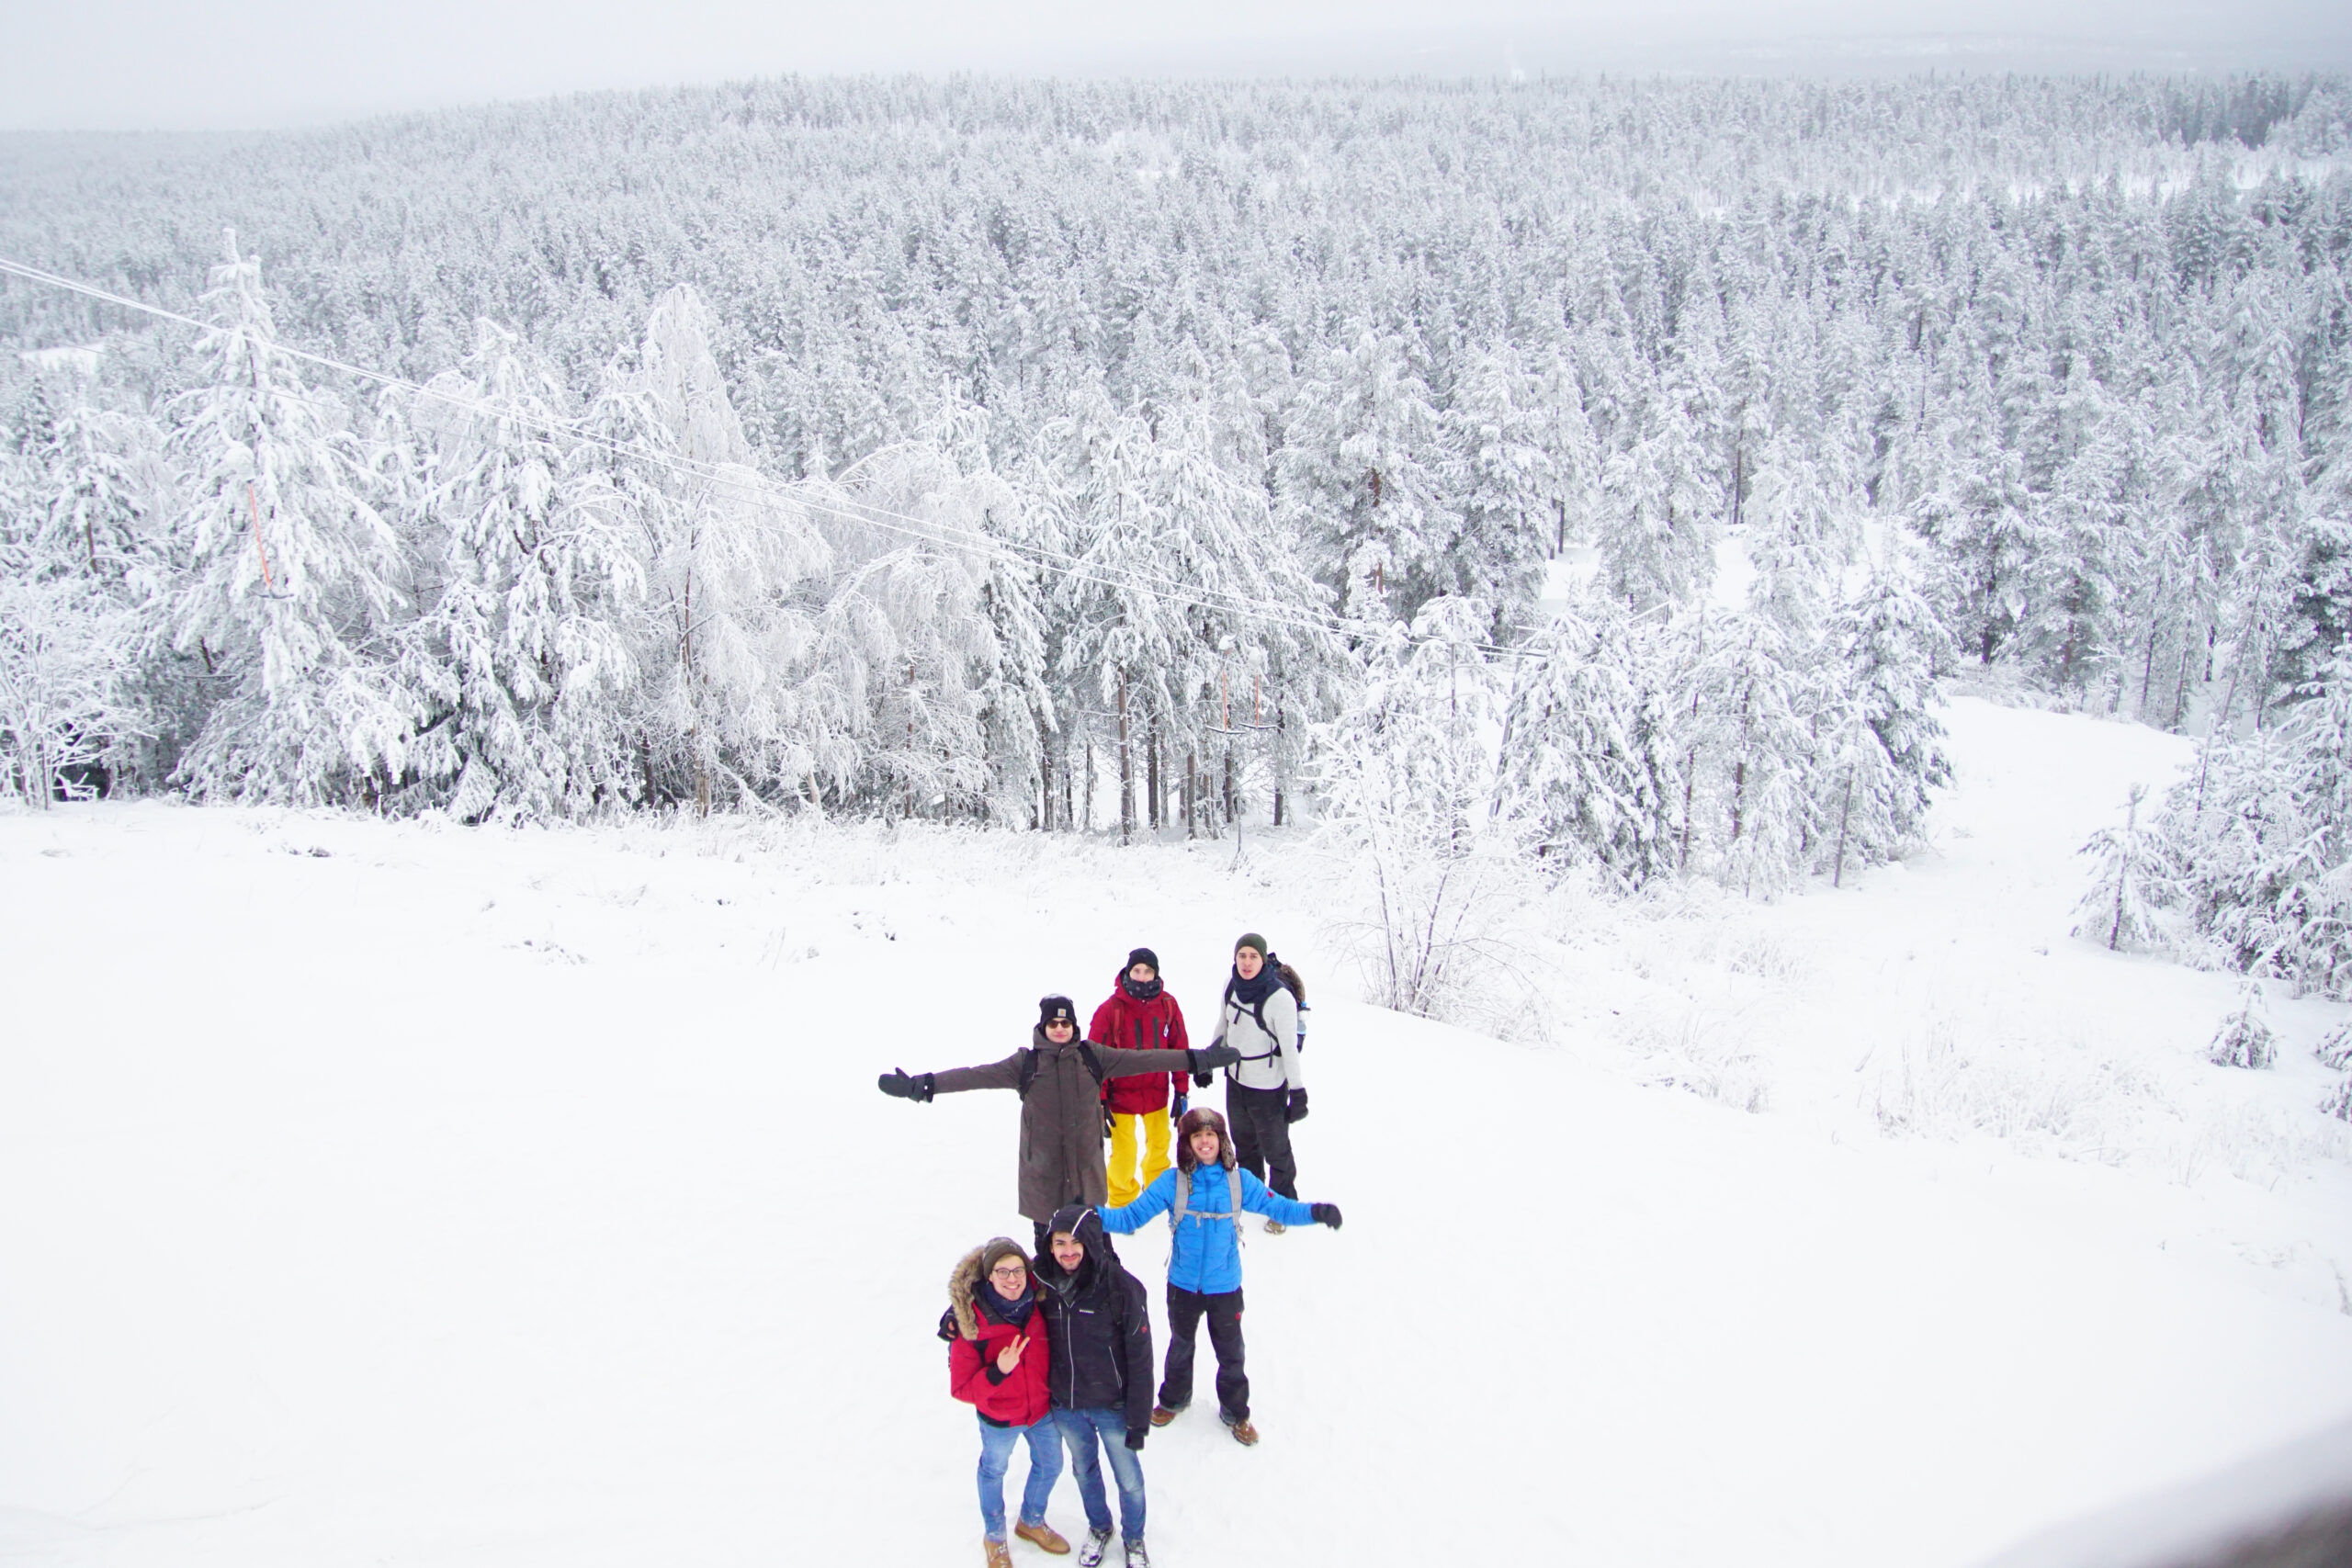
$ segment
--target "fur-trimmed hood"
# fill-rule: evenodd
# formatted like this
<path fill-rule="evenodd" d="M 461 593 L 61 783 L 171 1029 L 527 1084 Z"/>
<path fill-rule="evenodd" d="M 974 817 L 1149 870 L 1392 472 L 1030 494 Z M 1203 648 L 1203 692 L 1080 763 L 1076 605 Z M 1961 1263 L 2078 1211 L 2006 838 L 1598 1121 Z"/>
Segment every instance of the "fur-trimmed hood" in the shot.
<path fill-rule="evenodd" d="M 981 1334 L 974 1294 L 981 1286 L 991 1258 L 1012 1254 L 1028 1260 L 1017 1243 L 1001 1235 L 968 1251 L 955 1264 L 948 1280 L 948 1314 L 957 1334 L 966 1338 L 978 1338 Z"/>

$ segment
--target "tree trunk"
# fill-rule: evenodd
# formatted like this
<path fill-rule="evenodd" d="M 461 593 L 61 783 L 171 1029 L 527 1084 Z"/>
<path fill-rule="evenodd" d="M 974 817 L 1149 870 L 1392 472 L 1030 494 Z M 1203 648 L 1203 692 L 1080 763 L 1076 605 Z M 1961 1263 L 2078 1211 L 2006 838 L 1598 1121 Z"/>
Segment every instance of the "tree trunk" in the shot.
<path fill-rule="evenodd" d="M 1118 740 L 1120 782 L 1121 844 L 1131 844 L 1136 823 L 1133 767 L 1129 720 L 1127 678 L 1123 670 L 1119 676 L 1118 695 Z"/>
<path fill-rule="evenodd" d="M 1147 791 L 1148 798 L 1148 819 L 1151 829 L 1157 835 L 1164 827 L 1163 801 L 1159 719 L 1155 714 L 1148 727 L 1147 751 Z"/>
<path fill-rule="evenodd" d="M 1845 858 L 1853 781 L 1853 769 L 1849 763 L 1846 777 L 1842 799 L 1835 864 L 1833 874 L 1833 888 L 1842 886 L 1842 870 Z"/>
<path fill-rule="evenodd" d="M 1272 825 L 1276 827 L 1283 826 L 1286 820 L 1283 743 L 1284 729 L 1284 716 L 1278 700 L 1275 726 L 1276 739 L 1272 749 L 1273 782 Z"/>
<path fill-rule="evenodd" d="M 1182 804 L 1187 840 L 1198 838 L 1197 804 L 1198 768 L 1196 749 L 1188 748 L 1185 760 L 1185 771 L 1182 791 Z"/>
<path fill-rule="evenodd" d="M 1229 740 L 1226 748 L 1224 762 L 1223 805 L 1225 820 L 1228 825 L 1234 821 L 1236 813 L 1236 792 L 1234 759 L 1232 746 Z"/>

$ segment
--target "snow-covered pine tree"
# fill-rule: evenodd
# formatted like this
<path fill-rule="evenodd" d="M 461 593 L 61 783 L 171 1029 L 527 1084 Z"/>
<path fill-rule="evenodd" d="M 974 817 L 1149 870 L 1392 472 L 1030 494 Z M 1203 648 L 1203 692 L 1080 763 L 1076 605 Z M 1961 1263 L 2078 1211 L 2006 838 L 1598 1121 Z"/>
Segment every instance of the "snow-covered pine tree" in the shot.
<path fill-rule="evenodd" d="M 1281 492 L 1295 535 L 1320 547 L 1318 575 L 1337 592 L 1341 615 L 1376 624 L 1394 616 L 1408 618 L 1448 584 L 1445 546 L 1460 526 L 1439 471 L 1444 447 L 1442 421 L 1431 396 L 1418 345 L 1400 334 L 1362 326 L 1349 343 L 1328 349 L 1315 374 L 1300 381 L 1286 418 L 1287 444 L 1276 461 Z"/>
<path fill-rule="evenodd" d="M 748 797 L 776 784 L 794 789 L 825 764 L 797 728 L 791 678 L 817 629 L 793 588 L 826 566 L 829 547 L 803 507 L 758 472 L 712 349 L 713 317 L 693 287 L 679 284 L 655 300 L 632 365 L 616 368 L 587 423 L 633 449 L 612 470 L 612 485 L 639 525 L 650 611 L 637 652 L 639 702 L 634 716 L 646 792 L 652 800 L 684 799 L 707 815 L 720 786 Z"/>
<path fill-rule="evenodd" d="M 2125 821 L 2120 829 L 2107 828 L 2097 830 L 2079 851 L 2096 864 L 2092 883 L 2077 904 L 2072 935 L 2101 943 L 2111 951 L 2152 946 L 2157 942 L 2156 911 L 2167 899 L 2163 836 L 2140 822 L 2141 807 L 2148 793 L 2144 784 L 2133 784 L 2128 793 Z"/>
<path fill-rule="evenodd" d="M 1722 490 L 1714 479 L 1706 448 L 1678 384 L 1657 387 L 1638 413 L 1639 428 L 1631 444 L 1611 455 L 1603 467 L 1601 510 L 1593 533 L 1601 561 L 1600 581 L 1619 601 L 1636 612 L 1687 603 L 1711 583 Z"/>
<path fill-rule="evenodd" d="M 1543 628 L 1520 649 L 1530 667 L 1516 676 L 1505 723 L 1498 797 L 1503 810 L 1526 825 L 1539 856 L 1561 871 L 1590 864 L 1611 886 L 1629 893 L 1677 869 L 1676 824 L 1682 796 L 1678 692 L 1669 688 L 1661 649 L 1611 599 L 1597 596 L 1578 615 L 1563 615 Z"/>
<path fill-rule="evenodd" d="M 1884 842 L 1864 840 L 1869 859 L 1884 859 L 1919 833 L 1933 791 L 1950 783 L 1951 768 L 1940 746 L 1945 732 L 1934 711 L 1939 702 L 1933 672 L 1946 645 L 1942 627 L 1929 604 L 1905 579 L 1902 563 L 1895 561 L 1873 571 L 1857 594 L 1840 606 L 1829 631 L 1843 693 L 1859 709 L 1888 762 L 1885 827 L 1893 836 Z"/>
<path fill-rule="evenodd" d="M 2164 828 L 2180 869 L 2179 882 L 2197 928 L 2215 940 L 2234 965 L 2251 975 L 2274 975 L 2334 998 L 2352 997 L 2352 652 L 2338 650 L 2307 696 L 2270 729 L 2245 735 L 2214 734 L 2201 747 L 2197 766 L 2167 795 Z"/>
<path fill-rule="evenodd" d="M 639 786 L 625 726 L 624 700 L 639 674 L 629 641 L 643 604 L 643 573 L 616 495 L 569 434 L 573 415 L 555 374 L 511 332 L 487 321 L 477 322 L 475 346 L 458 368 L 435 378 L 413 414 L 432 451 L 424 507 L 438 567 L 438 591 L 415 629 L 413 677 L 431 709 L 417 743 L 417 769 L 458 819 L 573 818 L 636 795 Z"/>
<path fill-rule="evenodd" d="M 1443 477 L 1459 516 L 1458 531 L 1447 553 L 1453 570 L 1447 592 L 1483 600 L 1496 607 L 1498 624 L 1491 636 L 1527 618 L 1540 592 L 1554 524 L 1552 506 L 1559 489 L 1553 458 L 1544 443 L 1544 416 L 1531 398 L 1528 378 L 1516 354 L 1507 342 L 1476 354 L 1458 378 L 1442 421 L 1447 453 Z"/>
<path fill-rule="evenodd" d="M 1812 718 L 1825 700 L 1821 672 L 1803 670 L 1791 659 L 1787 641 L 1773 620 L 1751 612 L 1724 617 L 1709 627 L 1710 644 L 1695 672 L 1695 723 L 1687 744 L 1697 795 L 1689 863 L 1706 866 L 1724 884 L 1750 896 L 1775 894 L 1797 874 L 1820 835 L 1813 778 L 1817 745 Z"/>
<path fill-rule="evenodd" d="M 405 775 L 418 710 L 390 673 L 402 563 L 398 540 L 374 504 L 372 455 L 325 390 L 307 385 L 277 344 L 257 258 L 240 258 L 231 232 L 205 299 L 212 324 L 197 343 L 207 367 L 202 383 L 175 400 L 172 448 L 188 470 L 190 500 L 178 525 L 189 562 L 174 604 L 177 646 L 198 656 L 220 694 L 180 766 L 180 776 L 198 798 L 372 804 Z"/>

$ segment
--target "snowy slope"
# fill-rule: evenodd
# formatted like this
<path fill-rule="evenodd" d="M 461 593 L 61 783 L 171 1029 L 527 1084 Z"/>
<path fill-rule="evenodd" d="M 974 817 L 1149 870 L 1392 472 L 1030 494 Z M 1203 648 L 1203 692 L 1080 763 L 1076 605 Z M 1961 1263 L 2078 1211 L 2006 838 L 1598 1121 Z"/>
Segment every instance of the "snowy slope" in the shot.
<path fill-rule="evenodd" d="M 512 833 L 149 805 L 0 818 L 0 936 L 13 1001 L 0 1066 L 0 1562 L 51 1564 L 600 1563 L 976 1561 L 970 1416 L 948 1400 L 933 1325 L 955 1254 L 993 1232 L 1014 1233 L 1010 1098 L 888 1102 L 872 1077 L 994 1057 L 1022 1042 L 1042 990 L 1097 998 L 1132 942 L 1154 944 L 1190 1013 L 1205 1016 L 1234 932 L 1259 927 L 1317 979 L 1304 1193 L 1346 1205 L 1347 1230 L 1253 1239 L 1247 1255 L 1259 1450 L 1233 1447 L 1203 1406 L 1149 1443 L 1153 1550 L 1163 1564 L 1464 1562 L 1484 1550 L 1600 1564 L 1964 1564 L 2076 1513 L 2199 1473 L 2352 1414 L 2352 1325 L 2334 1285 L 2352 1266 L 2352 1184 L 2297 1051 L 2335 1010 L 2280 1003 L 2290 1055 L 2277 1074 L 2229 1076 L 2195 1059 L 2230 981 L 2066 942 L 2075 845 L 2130 782 L 2179 762 L 2178 744 L 2137 729 L 1959 703 L 1951 714 L 1961 773 L 1929 857 L 1763 909 L 1711 901 L 1586 915 L 1547 959 L 1552 1043 L 1507 1043 L 1351 1005 L 1306 857 L 1277 843 L 1117 850 L 1054 839 L 746 825 Z M 1764 1113 L 1658 1086 L 1727 1040 Z M 1154 1231 L 1125 1248 L 1156 1288 L 1165 1243 Z"/>

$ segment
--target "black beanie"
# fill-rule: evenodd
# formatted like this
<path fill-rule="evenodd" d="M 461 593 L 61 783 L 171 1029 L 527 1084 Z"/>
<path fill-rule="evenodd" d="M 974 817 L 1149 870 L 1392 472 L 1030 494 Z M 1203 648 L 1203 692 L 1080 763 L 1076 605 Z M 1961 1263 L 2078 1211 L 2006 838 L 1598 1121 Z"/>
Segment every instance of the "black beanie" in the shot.
<path fill-rule="evenodd" d="M 1126 966 L 1129 971 L 1139 963 L 1149 965 L 1157 976 L 1160 966 L 1155 952 L 1148 947 L 1139 947 L 1131 951 L 1127 956 Z"/>
<path fill-rule="evenodd" d="M 1038 1026 L 1041 1030 L 1057 1021 L 1067 1021 L 1075 1029 L 1077 1022 L 1074 1004 L 1069 997 L 1058 995 L 1049 995 L 1040 999 Z"/>

